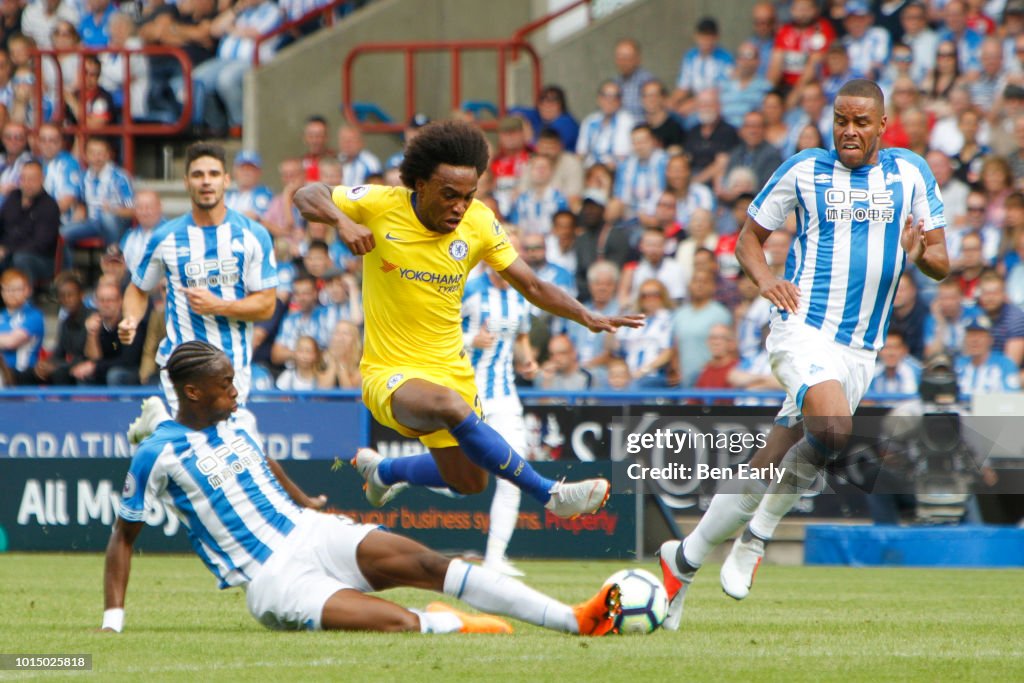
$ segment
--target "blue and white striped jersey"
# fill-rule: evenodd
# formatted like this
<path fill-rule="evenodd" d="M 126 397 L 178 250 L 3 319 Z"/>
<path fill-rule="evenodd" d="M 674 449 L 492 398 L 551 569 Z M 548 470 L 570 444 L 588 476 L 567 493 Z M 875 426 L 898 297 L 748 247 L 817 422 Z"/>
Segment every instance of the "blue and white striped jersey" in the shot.
<path fill-rule="evenodd" d="M 242 191 L 236 188 L 229 189 L 225 194 L 224 202 L 227 207 L 244 214 L 254 214 L 262 217 L 267 211 L 274 196 L 272 191 L 264 185 L 259 185 L 249 190 Z"/>
<path fill-rule="evenodd" d="M 45 162 L 44 190 L 58 202 L 65 197 L 72 196 L 80 201 L 82 197 L 82 172 L 80 164 L 70 152 L 62 150 L 51 161 Z M 68 222 L 73 212 L 73 207 L 61 217 L 64 222 Z"/>
<path fill-rule="evenodd" d="M 672 346 L 672 312 L 666 309 L 662 309 L 646 319 L 643 327 L 639 328 L 621 327 L 616 333 L 616 341 L 619 345 L 620 353 L 624 358 L 631 372 L 635 373 L 646 364 L 652 362 L 659 354 Z M 664 367 L 659 372 L 664 373 Z"/>
<path fill-rule="evenodd" d="M 255 6 L 247 7 L 236 14 L 233 26 L 237 29 L 255 29 L 261 34 L 267 33 L 278 26 L 283 20 L 282 12 L 276 3 L 267 0 Z M 223 60 L 251 62 L 255 51 L 255 39 L 228 33 L 221 38 L 216 57 Z M 264 63 L 270 60 L 276 51 L 278 40 L 268 40 L 260 46 L 260 60 Z"/>
<path fill-rule="evenodd" d="M 848 34 L 842 40 L 849 56 L 849 62 L 851 70 L 874 77 L 879 75 L 880 69 L 888 60 L 891 42 L 889 33 L 886 29 L 876 26 L 872 26 L 859 38 L 854 38 Z"/>
<path fill-rule="evenodd" d="M 797 230 L 786 262 L 785 277 L 802 291 L 796 317 L 847 347 L 876 350 L 882 347 L 890 320 L 894 293 L 907 260 L 899 239 L 906 216 L 924 220 L 925 231 L 946 227 L 941 194 L 930 170 L 922 158 L 908 150 L 892 148 L 878 151 L 878 163 L 851 170 L 842 164 L 835 153 L 813 148 L 794 155 L 778 169 L 747 210 L 750 217 L 767 230 L 782 228 L 790 211 L 796 209 Z M 784 320 L 791 314 L 781 313 Z"/>
<path fill-rule="evenodd" d="M 679 74 L 676 86 L 693 94 L 712 88 L 717 88 L 723 80 L 731 78 L 735 64 L 735 60 L 729 52 L 720 46 L 716 46 L 714 50 L 708 55 L 702 55 L 699 49 L 694 47 L 687 51 L 681 61 Z"/>
<path fill-rule="evenodd" d="M 339 155 L 338 159 L 342 164 L 342 184 L 348 187 L 353 187 L 365 184 L 369 175 L 382 173 L 382 168 L 379 159 L 372 153 L 366 150 L 361 150 L 357 156 L 351 159 L 347 159 Z"/>
<path fill-rule="evenodd" d="M 125 232 L 122 236 L 120 242 L 120 247 L 129 273 L 135 272 L 141 262 L 146 250 L 148 243 L 156 228 L 147 230 L 139 226 L 135 226 Z"/>
<path fill-rule="evenodd" d="M 258 439 L 224 421 L 202 431 L 195 431 L 175 422 L 166 421 L 141 445 L 132 459 L 124 485 L 119 516 L 129 522 L 143 521 L 147 495 L 170 506 L 186 528 L 194 550 L 207 567 L 218 579 L 221 588 L 247 584 L 296 526 L 302 510 L 288 495 L 269 468 Z"/>
<path fill-rule="evenodd" d="M 519 227 L 523 233 L 538 234 L 550 234 L 554 215 L 558 212 L 569 209 L 568 201 L 560 191 L 549 185 L 540 195 L 531 189 L 519 195 L 513 204 L 508 216 L 508 220 Z"/>
<path fill-rule="evenodd" d="M 884 366 L 880 361 L 877 365 L 873 378 L 868 390 L 873 393 L 917 394 L 922 371 L 921 365 L 911 357 L 906 357 L 896 367 L 893 375 L 888 375 Z"/>
<path fill-rule="evenodd" d="M 692 215 L 695 209 L 705 209 L 714 213 L 716 206 L 716 201 L 713 193 L 707 185 L 700 183 L 690 183 L 685 199 L 677 199 L 676 206 L 676 220 L 684 227 L 688 226 Z M 654 215 L 658 198 L 656 194 L 648 204 L 645 213 Z"/>
<path fill-rule="evenodd" d="M 669 157 L 664 150 L 655 149 L 649 159 L 643 160 L 631 154 L 619 167 L 615 175 L 614 196 L 622 201 L 628 208 L 631 215 L 636 215 L 652 205 L 656 205 L 658 198 L 665 189 L 665 171 Z"/>
<path fill-rule="evenodd" d="M 299 337 L 306 336 L 314 337 L 320 347 L 325 347 L 329 339 L 330 330 L 324 331 L 322 315 L 324 308 L 318 305 L 308 315 L 300 310 L 289 312 L 283 319 L 279 330 L 274 342 L 279 343 L 291 350 L 295 351 Z"/>
<path fill-rule="evenodd" d="M 485 400 L 512 397 L 518 398 L 514 375 L 514 348 L 517 337 L 529 331 L 530 305 L 520 293 L 511 287 L 502 288 L 495 285 L 485 275 L 473 279 L 466 285 L 462 306 L 462 325 L 481 398 Z M 484 324 L 497 340 L 491 348 L 474 348 L 469 343 Z"/>
<path fill-rule="evenodd" d="M 959 390 L 961 394 L 969 397 L 975 394 L 1020 391 L 1021 387 L 1018 369 L 1012 360 L 1001 353 L 993 350 L 984 362 L 976 366 L 969 357 L 963 356 L 958 357 L 955 362 L 955 370 L 957 377 Z"/>
<path fill-rule="evenodd" d="M 186 341 L 197 340 L 209 342 L 225 352 L 235 368 L 247 368 L 251 365 L 253 323 L 221 316 L 197 314 L 189 308 L 185 289 L 202 288 L 225 300 L 239 300 L 253 293 L 278 286 L 277 267 L 270 236 L 264 227 L 235 211 L 228 210 L 224 222 L 216 226 L 195 226 L 190 212 L 155 229 L 138 268 L 132 272 L 132 282 L 144 291 L 151 291 L 166 273 L 168 282 L 165 314 L 167 335 L 158 348 L 156 363 L 162 366 L 174 348 Z"/>
<path fill-rule="evenodd" d="M 90 169 L 86 171 L 82 180 L 82 196 L 86 207 L 89 220 L 98 220 L 106 211 L 105 205 L 128 207 L 133 206 L 134 192 L 131 178 L 126 171 L 109 162 L 97 173 Z"/>
<path fill-rule="evenodd" d="M 27 149 L 11 161 L 4 157 L 3 168 L 0 172 L 0 186 L 9 185 L 13 187 L 17 187 L 19 182 L 22 168 L 26 162 L 33 159 L 32 153 Z"/>
<path fill-rule="evenodd" d="M 630 154 L 632 148 L 631 135 L 636 120 L 627 112 L 621 109 L 607 121 L 601 111 L 594 112 L 585 117 L 581 124 L 576 147 L 576 152 L 583 160 L 585 168 L 599 162 L 613 168 Z"/>

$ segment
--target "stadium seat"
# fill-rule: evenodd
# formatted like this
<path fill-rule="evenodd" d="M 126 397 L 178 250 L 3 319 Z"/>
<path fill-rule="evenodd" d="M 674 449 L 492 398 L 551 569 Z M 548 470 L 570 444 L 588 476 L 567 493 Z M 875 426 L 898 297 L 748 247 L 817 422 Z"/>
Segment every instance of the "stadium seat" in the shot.
<path fill-rule="evenodd" d="M 462 105 L 462 110 L 472 115 L 475 120 L 482 120 L 486 118 L 494 119 L 498 119 L 498 107 L 491 102 L 487 101 L 465 101 Z"/>
<path fill-rule="evenodd" d="M 382 123 L 389 123 L 393 122 L 393 118 L 378 105 L 370 102 L 353 102 L 352 108 L 358 122 L 365 122 L 373 118 Z"/>

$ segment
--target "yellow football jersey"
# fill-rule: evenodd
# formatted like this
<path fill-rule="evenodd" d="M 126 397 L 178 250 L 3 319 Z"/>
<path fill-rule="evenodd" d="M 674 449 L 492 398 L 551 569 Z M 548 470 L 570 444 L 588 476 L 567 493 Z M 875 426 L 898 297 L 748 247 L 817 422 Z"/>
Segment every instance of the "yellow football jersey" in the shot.
<path fill-rule="evenodd" d="M 446 235 L 430 231 L 418 221 L 411 204 L 412 191 L 403 187 L 365 185 L 352 187 L 337 186 L 331 195 L 337 207 L 354 221 L 373 231 L 376 247 L 363 258 L 363 305 L 365 321 L 364 353 L 361 366 L 365 372 L 397 366 L 441 366 L 459 359 L 464 345 L 461 327 L 461 305 L 466 279 L 480 259 L 501 272 L 519 257 L 494 213 L 481 202 L 474 200 L 455 231 Z"/>

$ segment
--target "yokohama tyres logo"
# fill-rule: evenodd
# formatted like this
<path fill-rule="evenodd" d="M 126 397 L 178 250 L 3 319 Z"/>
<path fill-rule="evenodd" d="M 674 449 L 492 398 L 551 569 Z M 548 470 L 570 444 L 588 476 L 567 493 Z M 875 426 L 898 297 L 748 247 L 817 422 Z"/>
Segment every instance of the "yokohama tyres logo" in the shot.
<path fill-rule="evenodd" d="M 386 273 L 390 272 L 400 267 L 399 266 L 382 258 L 381 261 L 382 261 L 381 270 Z"/>

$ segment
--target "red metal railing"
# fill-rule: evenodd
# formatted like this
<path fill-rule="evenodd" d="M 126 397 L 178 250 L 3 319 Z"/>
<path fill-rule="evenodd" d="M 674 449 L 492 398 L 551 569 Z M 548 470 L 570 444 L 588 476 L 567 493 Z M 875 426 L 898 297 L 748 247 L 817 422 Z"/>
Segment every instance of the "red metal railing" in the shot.
<path fill-rule="evenodd" d="M 576 9 L 581 6 L 586 5 L 588 10 L 588 24 L 592 19 L 592 0 L 577 0 L 557 10 L 524 25 L 515 31 L 512 36 L 512 40 L 519 42 L 524 42 L 527 36 L 531 34 L 555 20 Z M 513 60 L 519 56 L 515 53 L 513 53 Z"/>
<path fill-rule="evenodd" d="M 476 40 L 368 43 L 356 46 L 349 53 L 344 62 L 342 78 L 342 97 L 346 118 L 366 133 L 397 133 L 403 131 L 407 121 L 417 112 L 416 99 L 415 65 L 416 55 L 423 53 L 449 53 L 451 57 L 451 110 L 459 109 L 462 105 L 462 55 L 468 52 L 495 52 L 497 56 L 497 106 L 499 117 L 506 113 L 506 93 L 507 67 L 513 51 L 522 51 L 530 58 L 534 96 L 539 92 L 541 85 L 541 70 L 539 56 L 529 43 L 507 39 L 493 40 Z M 353 106 L 353 65 L 360 56 L 370 53 L 401 53 L 404 58 L 404 71 L 405 109 L 401 121 L 372 123 L 358 121 Z M 496 127 L 497 121 L 483 121 L 480 126 L 488 130 Z"/>
<path fill-rule="evenodd" d="M 296 19 L 285 22 L 274 29 L 256 38 L 253 56 L 253 67 L 260 67 L 260 49 L 264 43 L 294 29 L 302 26 L 318 18 L 323 17 L 327 26 L 333 26 L 336 19 L 334 10 L 347 5 L 354 5 L 356 0 L 334 0 L 329 4 L 313 10 Z"/>
<path fill-rule="evenodd" d="M 129 172 L 134 172 L 134 154 L 135 138 L 142 136 L 170 136 L 183 133 L 190 128 L 193 108 L 192 65 L 186 52 L 178 47 L 150 45 L 135 49 L 116 48 L 65 50 L 33 50 L 33 65 L 35 76 L 33 96 L 34 116 L 31 127 L 35 132 L 44 123 L 55 123 L 82 143 L 90 136 L 101 135 L 121 138 L 123 165 Z M 172 56 L 182 65 L 184 100 L 181 114 L 174 123 L 134 122 L 131 108 L 132 80 L 132 56 Z M 123 70 L 121 122 L 97 126 L 87 125 L 86 96 L 83 85 L 85 81 L 85 55 L 120 54 Z M 59 56 L 78 54 L 77 84 L 80 119 L 73 124 L 65 120 L 65 98 L 63 77 Z M 45 121 L 43 115 L 43 100 L 47 85 L 43 80 L 42 63 L 44 59 L 52 61 L 56 78 L 56 96 L 53 113 L 49 121 Z"/>

